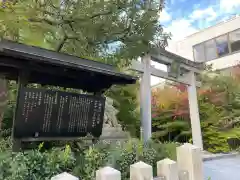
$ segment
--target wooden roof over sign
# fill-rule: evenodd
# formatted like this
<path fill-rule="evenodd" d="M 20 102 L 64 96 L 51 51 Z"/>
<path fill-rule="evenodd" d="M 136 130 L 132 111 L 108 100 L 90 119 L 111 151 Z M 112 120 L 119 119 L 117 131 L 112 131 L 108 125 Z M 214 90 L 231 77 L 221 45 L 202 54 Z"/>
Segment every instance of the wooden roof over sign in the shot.
<path fill-rule="evenodd" d="M 17 80 L 20 71 L 27 71 L 30 73 L 29 78 L 29 83 L 37 83 L 45 85 L 52 85 L 64 87 L 69 88 L 75 88 L 84 90 L 90 92 L 98 92 L 108 88 L 115 84 L 121 85 L 122 84 L 133 84 L 136 82 L 137 78 L 115 71 L 113 66 L 98 62 L 77 57 L 44 49 L 38 47 L 30 46 L 6 40 L 2 40 L 0 43 L 0 74 L 4 74 L 7 78 L 13 80 Z"/>

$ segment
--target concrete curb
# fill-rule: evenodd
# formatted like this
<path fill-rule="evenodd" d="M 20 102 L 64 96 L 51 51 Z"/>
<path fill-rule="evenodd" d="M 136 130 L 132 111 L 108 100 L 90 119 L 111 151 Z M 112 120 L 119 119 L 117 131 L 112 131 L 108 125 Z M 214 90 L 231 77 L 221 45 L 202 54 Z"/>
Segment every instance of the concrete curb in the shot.
<path fill-rule="evenodd" d="M 230 154 L 217 154 L 203 155 L 203 160 L 204 162 L 207 161 L 221 159 L 235 157 L 240 155 L 238 152 L 234 152 Z"/>

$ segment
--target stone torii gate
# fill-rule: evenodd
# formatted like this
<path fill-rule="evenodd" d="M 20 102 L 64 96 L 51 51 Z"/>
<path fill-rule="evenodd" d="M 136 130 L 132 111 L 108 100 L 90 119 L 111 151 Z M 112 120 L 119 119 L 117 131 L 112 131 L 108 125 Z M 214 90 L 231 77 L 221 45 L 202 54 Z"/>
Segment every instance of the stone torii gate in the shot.
<path fill-rule="evenodd" d="M 140 92 L 141 114 L 141 122 L 143 130 L 143 137 L 145 142 L 151 138 L 152 131 L 151 112 L 151 75 L 173 81 L 185 84 L 188 88 L 188 96 L 189 102 L 190 114 L 192 133 L 193 144 L 203 149 L 202 137 L 201 130 L 198 104 L 196 87 L 200 87 L 200 83 L 196 79 L 196 75 L 200 73 L 204 66 L 200 63 L 197 63 L 182 57 L 175 54 L 162 49 L 161 48 L 157 54 L 148 54 L 142 57 L 141 62 L 133 61 L 131 69 L 142 73 L 141 80 Z M 167 72 L 154 68 L 151 64 L 151 60 L 161 64 L 166 65 L 168 70 Z"/>

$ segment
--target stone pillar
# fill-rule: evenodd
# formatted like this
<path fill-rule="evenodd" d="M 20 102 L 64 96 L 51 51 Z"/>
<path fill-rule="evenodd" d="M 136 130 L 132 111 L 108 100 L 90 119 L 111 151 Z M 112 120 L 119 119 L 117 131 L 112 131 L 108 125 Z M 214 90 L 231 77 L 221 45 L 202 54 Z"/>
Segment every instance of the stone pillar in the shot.
<path fill-rule="evenodd" d="M 177 163 L 174 161 L 170 159 L 167 158 L 163 160 L 157 162 L 157 176 L 161 177 L 161 176 L 165 177 L 165 180 L 179 180 L 178 175 L 178 170 Z"/>
<path fill-rule="evenodd" d="M 198 147 L 200 147 L 203 151 L 203 146 L 201 129 L 199 113 L 199 110 L 197 97 L 196 82 L 195 73 L 193 72 L 189 72 L 188 77 L 189 80 L 191 84 L 192 85 L 188 86 L 188 94 L 189 106 L 191 123 L 192 135 L 193 144 Z"/>
<path fill-rule="evenodd" d="M 202 153 L 201 148 L 200 148 L 188 143 L 185 143 L 185 144 L 179 147 L 177 147 L 177 159 L 178 167 L 179 171 L 186 171 L 188 172 L 189 180 L 203 180 L 203 170 Z"/>
<path fill-rule="evenodd" d="M 59 174 L 51 178 L 51 180 L 78 180 L 80 179 L 68 173 L 64 172 L 64 173 Z"/>
<path fill-rule="evenodd" d="M 117 170 L 113 168 L 109 167 L 106 167 L 102 168 L 96 171 L 96 180 L 121 180 L 121 175 L 120 171 Z"/>
<path fill-rule="evenodd" d="M 139 162 L 134 164 L 130 166 L 130 180 L 152 180 L 153 178 L 153 171 L 152 166 L 145 163 L 141 161 Z"/>
<path fill-rule="evenodd" d="M 143 129 L 143 136 L 144 142 L 147 142 L 151 137 L 152 130 L 151 115 L 151 72 L 150 68 L 151 62 L 151 56 L 148 54 L 142 57 L 142 63 L 144 66 L 143 74 L 141 80 L 140 88 L 140 92 L 141 116 L 141 122 Z"/>

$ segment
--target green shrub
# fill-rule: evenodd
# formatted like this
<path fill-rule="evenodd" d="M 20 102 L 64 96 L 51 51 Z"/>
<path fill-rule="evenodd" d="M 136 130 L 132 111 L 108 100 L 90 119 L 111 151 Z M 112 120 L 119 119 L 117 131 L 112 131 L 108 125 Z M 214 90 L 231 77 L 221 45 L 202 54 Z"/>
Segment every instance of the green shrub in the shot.
<path fill-rule="evenodd" d="M 84 154 L 81 158 L 81 163 L 75 169 L 75 173 L 82 178 L 88 180 L 95 178 L 95 171 L 101 167 L 110 166 L 122 172 L 122 179 L 126 179 L 129 177 L 130 169 L 130 165 L 135 163 L 139 161 L 143 161 L 153 166 L 155 165 L 157 161 L 156 156 L 157 158 L 157 151 L 152 147 L 150 143 L 145 146 L 140 141 L 136 139 L 132 139 L 124 142 L 117 141 L 113 142 L 107 141 L 101 141 L 92 147 L 85 150 Z"/>
<path fill-rule="evenodd" d="M 203 137 L 204 141 L 203 140 L 204 145 L 204 149 L 205 149 L 210 152 L 215 153 L 226 153 L 231 151 L 232 150 L 236 150 L 230 148 L 227 141 L 230 138 L 240 138 L 239 128 L 234 128 L 230 130 L 226 131 L 220 131 L 217 129 L 213 127 L 209 127 L 209 128 L 204 129 L 203 133 Z"/>
<path fill-rule="evenodd" d="M 92 147 L 88 148 L 84 151 L 84 155 L 80 155 L 77 161 L 78 166 L 75 168 L 74 172 L 84 180 L 93 179 L 95 176 L 95 172 L 99 167 L 110 166 L 118 170 L 122 173 L 122 179 L 128 179 L 130 171 L 130 165 L 135 163 L 139 161 L 142 161 L 153 166 L 154 174 L 156 174 L 156 162 L 166 157 L 173 158 L 173 160 L 176 156 L 176 150 L 177 144 L 173 143 L 162 144 L 150 141 L 144 146 L 142 142 L 137 139 L 131 139 L 123 142 L 119 141 L 112 142 L 108 141 L 101 141 Z"/>
<path fill-rule="evenodd" d="M 203 140 L 204 145 L 204 149 L 212 153 L 226 153 L 230 151 L 230 150 L 229 146 L 227 142 L 227 137 L 224 137 L 222 133 L 217 131 L 218 130 L 214 130 L 214 128 L 209 128 L 208 131 L 204 131 L 203 137 L 204 141 Z"/>
<path fill-rule="evenodd" d="M 100 168 L 106 166 L 110 166 L 122 172 L 122 179 L 124 180 L 129 178 L 130 169 L 130 165 L 140 161 L 147 163 L 153 166 L 154 174 L 156 174 L 156 162 L 166 157 L 174 158 L 176 155 L 176 148 L 177 144 L 171 143 L 163 143 L 149 142 L 144 146 L 142 142 L 137 139 L 131 139 L 127 141 L 117 141 L 113 142 L 107 141 L 99 141 L 98 143 L 88 147 L 84 146 L 80 146 L 80 151 L 76 150 L 72 151 L 69 145 L 64 148 L 57 148 L 47 151 L 41 152 L 42 144 L 39 147 L 39 149 L 23 152 L 15 153 L 12 154 L 10 150 L 11 143 L 5 140 L 2 140 L 5 144 L 0 152 L 0 179 L 9 180 L 35 180 L 50 179 L 50 177 L 65 171 L 79 177 L 84 180 L 92 180 L 95 176 L 95 172 Z"/>
<path fill-rule="evenodd" d="M 0 179 L 9 180 L 36 180 L 49 179 L 53 176 L 64 171 L 71 172 L 71 170 L 75 165 L 75 160 L 69 146 L 66 146 L 63 150 L 55 149 L 49 152 L 41 152 L 38 150 L 33 150 L 25 152 L 15 153 L 8 155 L 1 159 L 0 164 Z"/>
<path fill-rule="evenodd" d="M 11 151 L 12 145 L 12 141 L 11 137 L 3 138 L 0 137 L 0 154 L 2 152 Z"/>

